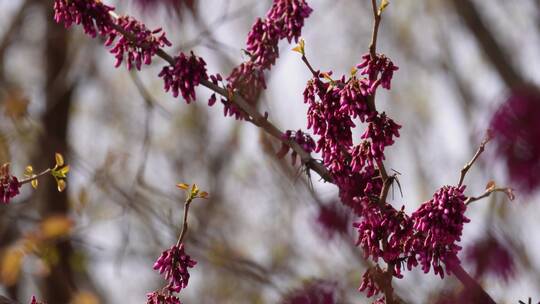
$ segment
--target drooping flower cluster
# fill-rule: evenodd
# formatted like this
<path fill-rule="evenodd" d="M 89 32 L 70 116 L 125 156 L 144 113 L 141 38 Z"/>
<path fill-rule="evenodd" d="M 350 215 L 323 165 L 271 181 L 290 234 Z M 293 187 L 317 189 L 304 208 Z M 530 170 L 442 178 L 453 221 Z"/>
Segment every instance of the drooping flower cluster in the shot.
<path fill-rule="evenodd" d="M 98 35 L 106 37 L 105 46 L 115 45 L 110 51 L 116 57 L 115 67 L 119 67 L 124 60 L 129 70 L 134 65 L 139 71 L 143 63 L 147 65 L 151 63 L 153 57 L 159 49 L 165 46 L 171 46 L 171 44 L 167 39 L 161 29 L 149 30 L 143 23 L 129 16 L 114 17 L 110 14 L 114 11 L 114 7 L 108 6 L 97 0 L 55 0 L 54 8 L 55 12 L 55 21 L 69 27 L 74 24 L 82 24 L 85 32 L 89 35 L 94 38 Z"/>
<path fill-rule="evenodd" d="M 540 187 L 540 146 L 540 119 L 540 93 L 537 89 L 530 87 L 524 87 L 515 89 L 507 100 L 498 110 L 491 119 L 491 128 L 494 139 L 497 143 L 497 154 L 505 161 L 508 174 L 513 184 L 525 193 L 531 193 Z"/>
<path fill-rule="evenodd" d="M 159 271 L 160 274 L 164 274 L 169 283 L 167 288 L 172 292 L 178 292 L 187 286 L 190 277 L 188 269 L 194 267 L 198 263 L 185 253 L 183 244 L 175 245 L 162 253 L 153 266 L 154 269 Z"/>
<path fill-rule="evenodd" d="M 434 195 L 432 199 L 422 204 L 418 210 L 412 214 L 412 219 L 415 231 L 415 233 L 407 242 L 406 247 L 410 253 L 407 263 L 408 268 L 410 269 L 420 263 L 422 269 L 426 274 L 433 265 L 434 273 L 444 277 L 443 263 L 447 265 L 447 273 L 449 266 L 460 264 L 457 253 L 463 248 L 456 244 L 461 240 L 462 231 L 464 224 L 470 221 L 464 214 L 466 209 L 464 192 L 465 186 L 458 187 L 450 186 L 445 186 L 437 191 Z"/>
<path fill-rule="evenodd" d="M 370 153 L 372 157 L 378 160 L 384 160 L 384 151 L 385 147 L 392 145 L 394 142 L 394 137 L 399 137 L 399 129 L 402 127 L 397 124 L 391 119 L 387 117 L 384 112 L 381 114 L 368 118 L 369 125 L 366 131 L 362 136 L 363 139 L 370 139 L 371 143 L 371 149 Z"/>
<path fill-rule="evenodd" d="M 55 0 L 54 7 L 54 20 L 58 23 L 63 23 L 66 28 L 71 27 L 73 24 L 82 25 L 85 33 L 95 38 L 98 34 L 104 36 L 114 31 L 113 24 L 113 19 L 110 14 L 115 8 L 104 4 L 100 1 L 86 0 Z"/>
<path fill-rule="evenodd" d="M 10 174 L 9 169 L 9 164 L 5 164 L 0 167 L 0 203 L 5 204 L 9 204 L 10 200 L 14 197 L 19 194 L 19 189 L 21 185 L 16 177 Z"/>
<path fill-rule="evenodd" d="M 251 104 L 255 104 L 261 91 L 266 89 L 264 74 L 264 70 L 269 70 L 275 63 L 279 55 L 279 51 L 278 44 L 280 40 L 287 39 L 290 43 L 293 39 L 297 41 L 301 34 L 301 30 L 304 24 L 304 20 L 309 17 L 312 10 L 308 5 L 305 0 L 274 0 L 272 7 L 267 13 L 265 19 L 261 18 L 257 19 L 248 35 L 246 47 L 250 59 L 236 67 L 227 78 L 228 83 L 227 87 L 230 92 L 237 92 Z M 231 101 L 224 100 L 225 111 L 225 115 L 235 116 L 236 119 L 242 119 L 242 112 L 229 102 Z"/>
<path fill-rule="evenodd" d="M 357 69 L 361 69 L 360 74 L 368 76 L 368 88 L 369 94 L 373 94 L 380 84 L 384 88 L 389 90 L 391 87 L 391 80 L 393 76 L 394 71 L 398 70 L 398 67 L 394 65 L 392 61 L 383 54 L 377 54 L 375 58 L 372 58 L 370 54 L 365 54 L 361 63 L 357 65 Z"/>
<path fill-rule="evenodd" d="M 278 43 L 279 39 L 277 29 L 272 21 L 268 19 L 263 19 L 259 18 L 252 27 L 247 39 L 247 46 L 246 48 L 251 57 L 251 62 L 262 70 L 271 68 L 274 64 L 279 55 Z"/>
<path fill-rule="evenodd" d="M 147 304 L 182 304 L 179 299 L 175 296 L 171 295 L 165 295 L 160 292 L 156 291 L 147 294 Z"/>
<path fill-rule="evenodd" d="M 404 256 L 403 249 L 403 243 L 411 234 L 412 223 L 409 217 L 405 214 L 403 206 L 400 212 L 393 208 L 390 204 L 386 204 L 382 207 L 372 203 L 369 208 L 365 209 L 362 221 L 355 223 L 354 227 L 358 229 L 359 235 L 357 246 L 363 247 L 366 257 L 370 255 L 375 262 L 380 256 L 386 263 L 395 263 L 393 273 L 395 277 L 401 278 L 401 263 L 397 262 Z M 386 243 L 385 247 L 381 249 L 381 243 Z"/>
<path fill-rule="evenodd" d="M 301 34 L 302 27 L 304 26 L 304 21 L 311 14 L 312 10 L 306 2 L 305 0 L 275 0 L 272 7 L 266 17 L 278 30 L 279 39 L 287 39 L 289 43 L 293 40 L 297 42 Z"/>
<path fill-rule="evenodd" d="M 174 97 L 177 97 L 180 93 L 185 100 L 189 103 L 196 98 L 195 87 L 201 83 L 201 80 L 209 78 L 206 72 L 206 63 L 202 58 L 195 56 L 192 51 L 190 57 L 181 52 L 179 56 L 174 58 L 174 65 L 165 66 L 158 76 L 163 78 L 165 92 L 171 90 Z"/>
<path fill-rule="evenodd" d="M 128 70 L 130 70 L 134 63 L 137 70 L 140 70 L 143 63 L 147 65 L 151 64 L 152 58 L 160 48 L 172 45 L 170 41 L 166 38 L 164 33 L 161 28 L 151 31 L 142 23 L 129 16 L 121 16 L 116 21 L 116 25 L 120 27 L 125 33 L 129 33 L 130 37 L 127 37 L 117 31 L 111 31 L 105 43 L 105 46 L 115 45 L 110 51 L 116 57 L 115 67 L 119 67 L 124 59 L 125 59 Z M 120 37 L 115 41 L 118 36 Z"/>
<path fill-rule="evenodd" d="M 304 92 L 304 102 L 308 104 L 308 127 L 319 137 L 317 141 L 316 152 L 321 152 L 324 166 L 332 173 L 336 183 L 340 189 L 340 196 L 343 202 L 353 208 L 357 215 L 361 216 L 364 205 L 369 204 L 372 196 L 378 196 L 382 187 L 381 179 L 375 179 L 378 175 L 378 170 L 375 166 L 377 160 L 382 160 L 385 147 L 393 144 L 395 137 L 399 136 L 399 126 L 383 113 L 379 114 L 369 104 L 369 95 L 366 89 L 366 79 L 357 79 L 354 75 L 348 79 L 342 78 L 338 80 L 330 79 L 331 73 L 318 73 L 308 84 Z M 369 124 L 365 133 L 360 137 L 365 140 L 355 146 L 353 142 L 352 129 L 357 126 L 353 121 L 353 117 Z"/>

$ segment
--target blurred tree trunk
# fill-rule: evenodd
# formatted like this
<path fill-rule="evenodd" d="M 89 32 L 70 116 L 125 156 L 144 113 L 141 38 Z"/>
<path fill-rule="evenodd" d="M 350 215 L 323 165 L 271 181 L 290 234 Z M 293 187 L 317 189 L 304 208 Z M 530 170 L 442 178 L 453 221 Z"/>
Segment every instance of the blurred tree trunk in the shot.
<path fill-rule="evenodd" d="M 39 139 L 36 160 L 40 168 L 50 167 L 54 162 L 54 152 L 62 153 L 69 161 L 68 150 L 69 113 L 72 100 L 73 86 L 69 84 L 65 71 L 68 67 L 69 32 L 54 22 L 52 9 L 53 1 L 43 1 L 43 7 L 46 17 L 46 25 L 44 57 L 45 72 L 44 93 L 46 106 L 43 118 L 43 131 Z M 51 271 L 44 279 L 42 283 L 43 300 L 47 303 L 68 303 L 76 289 L 73 270 L 70 262 L 74 251 L 70 240 L 63 240 L 56 243 L 54 250 L 58 258 L 57 262 L 51 265 Z M 43 185 L 40 186 L 40 211 L 44 218 L 54 214 L 67 215 L 69 211 L 67 192 L 58 192 L 53 178 L 43 179 Z"/>

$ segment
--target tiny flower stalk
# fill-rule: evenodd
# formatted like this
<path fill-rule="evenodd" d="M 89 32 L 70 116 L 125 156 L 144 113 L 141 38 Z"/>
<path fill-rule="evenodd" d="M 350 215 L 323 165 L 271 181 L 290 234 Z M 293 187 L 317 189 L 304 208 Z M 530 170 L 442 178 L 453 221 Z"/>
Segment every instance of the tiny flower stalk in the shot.
<path fill-rule="evenodd" d="M 190 275 L 188 269 L 193 267 L 198 263 L 185 252 L 185 248 L 183 241 L 188 229 L 188 222 L 187 222 L 189 207 L 193 200 L 199 198 L 204 199 L 208 198 L 208 193 L 200 190 L 196 184 L 191 185 L 183 183 L 175 185 L 186 192 L 186 197 L 184 205 L 184 210 L 183 227 L 179 237 L 177 243 L 170 248 L 164 251 L 156 261 L 153 266 L 154 269 L 159 271 L 159 273 L 164 275 L 168 282 L 167 286 L 160 290 L 147 294 L 147 304 L 180 304 L 180 300 L 175 296 L 171 295 L 172 292 L 179 292 L 188 285 Z"/>
<path fill-rule="evenodd" d="M 184 207 L 183 227 L 177 242 L 177 245 L 180 246 L 187 232 L 188 228 L 188 214 L 190 205 L 193 200 L 197 198 L 206 199 L 208 198 L 208 193 L 204 191 L 200 191 L 200 190 L 196 184 L 193 184 L 190 188 L 190 185 L 184 183 L 180 183 L 176 185 L 179 189 L 183 189 L 186 193 L 186 197 Z"/>

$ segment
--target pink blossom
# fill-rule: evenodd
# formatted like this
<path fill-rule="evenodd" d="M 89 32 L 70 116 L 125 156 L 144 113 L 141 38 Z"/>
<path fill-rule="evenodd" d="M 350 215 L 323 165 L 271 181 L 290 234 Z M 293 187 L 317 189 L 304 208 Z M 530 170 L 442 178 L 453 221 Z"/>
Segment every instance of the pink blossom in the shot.
<path fill-rule="evenodd" d="M 435 274 L 439 274 L 443 279 L 444 275 L 442 264 L 460 264 L 457 254 L 463 248 L 455 244 L 460 241 L 464 224 L 471 221 L 464 215 L 466 208 L 465 201 L 466 197 L 462 194 L 466 186 L 457 187 L 449 186 L 445 186 L 438 190 L 434 195 L 432 199 L 422 204 L 418 210 L 412 214 L 412 218 L 415 232 L 406 242 L 406 247 L 410 253 L 407 263 L 409 269 L 417 265 L 419 261 L 424 272 L 428 273 L 432 265 Z"/>
<path fill-rule="evenodd" d="M 171 90 L 174 97 L 177 97 L 180 93 L 185 100 L 189 103 L 196 98 L 195 87 L 199 85 L 203 79 L 208 79 L 208 76 L 206 72 L 206 63 L 202 58 L 195 56 L 192 51 L 190 56 L 186 56 L 184 53 L 180 53 L 180 55 L 174 58 L 174 65 L 165 66 L 158 76 L 163 78 L 165 92 Z"/>
<path fill-rule="evenodd" d="M 164 274 L 166 279 L 169 281 L 168 288 L 170 291 L 177 292 L 186 287 L 190 277 L 188 269 L 194 267 L 198 263 L 185 253 L 183 244 L 175 245 L 162 253 L 153 266 L 154 269 L 159 271 L 160 274 Z"/>
<path fill-rule="evenodd" d="M 140 70 L 143 63 L 147 65 L 151 64 L 152 58 L 160 48 L 172 45 L 165 35 L 161 28 L 151 31 L 142 23 L 129 16 L 123 16 L 116 19 L 116 25 L 120 27 L 131 36 L 127 37 L 116 31 L 112 31 L 108 34 L 108 38 L 105 43 L 106 47 L 115 44 L 110 51 L 116 57 L 115 67 L 120 66 L 125 57 L 128 69 L 131 69 L 133 62 L 137 70 Z M 116 39 L 118 35 L 120 38 Z"/>
<path fill-rule="evenodd" d="M 0 178 L 0 202 L 4 204 L 9 204 L 12 198 L 19 194 L 19 189 L 21 185 L 16 177 L 9 174 L 9 172 L 3 172 Z"/>
<path fill-rule="evenodd" d="M 101 1 L 93 0 L 55 0 L 54 7 L 54 18 L 57 23 L 63 23 L 66 28 L 67 28 L 74 24 L 82 24 L 85 33 L 95 38 L 98 35 L 107 35 L 113 31 L 113 20 L 109 13 L 114 10 L 114 7 L 105 5 Z"/>

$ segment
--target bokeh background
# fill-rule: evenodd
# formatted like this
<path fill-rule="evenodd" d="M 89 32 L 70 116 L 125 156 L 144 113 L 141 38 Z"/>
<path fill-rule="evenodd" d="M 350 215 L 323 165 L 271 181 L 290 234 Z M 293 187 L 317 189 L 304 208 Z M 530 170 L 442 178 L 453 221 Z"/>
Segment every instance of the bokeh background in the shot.
<path fill-rule="evenodd" d="M 145 303 L 145 294 L 163 285 L 163 280 L 151 267 L 160 252 L 175 243 L 181 225 L 183 193 L 174 186 L 177 182 L 196 183 L 211 194 L 209 199 L 196 201 L 190 210 L 190 229 L 186 242 L 188 253 L 200 263 L 191 271 L 190 285 L 180 297 L 184 303 L 286 303 L 286 299 L 302 293 L 332 293 L 336 303 L 372 303 L 357 290 L 367 265 L 355 243 L 357 237 L 347 210 L 339 206 L 336 187 L 321 182 L 315 172 L 308 176 L 299 165 L 292 166 L 289 158 L 276 158 L 280 145 L 251 124 L 223 117 L 221 105 L 206 106 L 208 91 L 201 87 L 197 92 L 199 100 L 188 105 L 164 92 L 158 74 L 164 63 L 158 59 L 138 73 L 113 68 L 114 59 L 100 41 L 87 38 L 79 27 L 66 30 L 52 21 L 52 0 L 0 0 L 0 163 L 10 162 L 14 173 L 20 175 L 28 163 L 39 169 L 54 165 L 54 152 L 62 152 L 71 169 L 66 192 L 56 193 L 54 180 L 43 180 L 37 192 L 27 186 L 10 206 L 0 206 L 1 294 L 24 303 L 34 294 L 49 303 Z M 384 13 L 377 49 L 391 58 L 401 68 L 394 77 L 392 90 L 378 94 L 378 106 L 403 126 L 397 143 L 387 150 L 387 167 L 399 173 L 400 186 L 391 191 L 392 202 L 412 212 L 441 186 L 458 182 L 460 169 L 472 157 L 496 113 L 506 101 L 524 90 L 531 93 L 521 99 L 530 108 L 513 119 L 516 136 L 506 141 L 495 138 L 466 178 L 468 196 L 482 194 L 488 181 L 515 188 L 516 200 L 512 202 L 502 193 L 472 204 L 466 213 L 472 221 L 465 227 L 461 257 L 465 267 L 499 303 L 517 303 L 530 298 L 540 302 L 540 214 L 538 190 L 540 175 L 539 99 L 535 85 L 540 83 L 540 2 L 535 0 L 426 0 L 422 1 L 393 1 Z M 163 27 L 173 44 L 168 53 L 193 50 L 207 61 L 209 72 L 225 75 L 246 58 L 242 50 L 252 23 L 270 7 L 271 1 L 247 0 L 127 0 L 107 2 L 145 22 L 149 28 Z M 311 0 L 314 11 L 303 30 L 308 58 L 317 69 L 334 71 L 335 75 L 348 74 L 367 50 L 371 34 L 372 14 L 369 0 Z M 268 88 L 260 98 L 259 107 L 282 130 L 306 129 L 306 109 L 301 95 L 310 74 L 290 44 L 280 43 L 280 58 L 268 75 Z M 393 283 L 398 295 L 409 303 L 434 303 L 460 292 L 461 284 L 452 277 L 443 279 L 414 270 Z M 51 216 L 67 217 L 73 224 L 68 235 L 54 240 L 38 254 L 6 262 L 6 252 Z"/>

